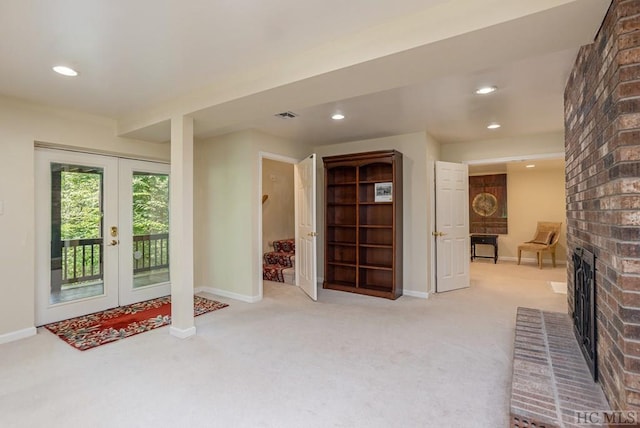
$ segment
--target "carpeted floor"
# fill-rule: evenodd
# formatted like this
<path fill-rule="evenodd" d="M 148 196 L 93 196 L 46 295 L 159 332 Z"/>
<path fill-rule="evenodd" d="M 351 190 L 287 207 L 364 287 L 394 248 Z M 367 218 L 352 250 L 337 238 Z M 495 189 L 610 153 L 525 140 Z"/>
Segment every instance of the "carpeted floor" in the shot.
<path fill-rule="evenodd" d="M 428 300 L 406 297 L 393 301 L 320 289 L 318 303 L 311 302 L 297 287 L 284 284 L 265 284 L 265 299 L 253 305 L 235 301 L 228 309 L 196 318 L 197 336 L 184 340 L 170 336 L 165 327 L 83 353 L 75 351 L 43 328 L 37 336 L 0 346 L 0 427 L 210 427 L 424 427 L 508 427 L 508 408 L 515 315 L 517 305 L 566 312 L 566 296 L 552 292 L 548 281 L 566 282 L 566 267 L 539 269 L 535 266 L 477 261 L 471 264 L 472 288 L 435 295 Z"/>

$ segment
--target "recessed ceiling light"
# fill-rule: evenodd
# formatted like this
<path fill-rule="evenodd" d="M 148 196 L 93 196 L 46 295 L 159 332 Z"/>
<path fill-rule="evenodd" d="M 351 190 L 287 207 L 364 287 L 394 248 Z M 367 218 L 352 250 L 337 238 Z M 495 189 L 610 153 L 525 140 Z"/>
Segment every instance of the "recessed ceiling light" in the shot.
<path fill-rule="evenodd" d="M 482 95 L 489 94 L 497 90 L 497 87 L 495 86 L 486 86 L 484 87 L 479 88 L 474 92 L 477 94 Z"/>
<path fill-rule="evenodd" d="M 492 123 L 487 126 L 488 129 L 497 129 L 501 127 L 501 125 L 497 123 Z"/>
<path fill-rule="evenodd" d="M 528 168 L 534 168 L 535 166 L 535 164 L 529 164 L 524 167 Z"/>
<path fill-rule="evenodd" d="M 346 117 L 342 114 L 338 113 L 334 114 L 330 117 L 334 120 L 341 120 L 345 118 Z"/>
<path fill-rule="evenodd" d="M 59 74 L 66 76 L 74 77 L 78 75 L 78 72 L 68 67 L 58 65 L 60 66 L 55 66 L 54 65 L 53 70 Z"/>

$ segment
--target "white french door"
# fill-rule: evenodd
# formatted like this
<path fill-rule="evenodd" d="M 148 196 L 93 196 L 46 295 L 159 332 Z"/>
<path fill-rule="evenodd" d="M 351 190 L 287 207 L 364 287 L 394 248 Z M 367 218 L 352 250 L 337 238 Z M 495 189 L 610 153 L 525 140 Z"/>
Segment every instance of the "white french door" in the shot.
<path fill-rule="evenodd" d="M 36 149 L 36 324 L 41 325 L 114 307 L 170 294 L 168 242 L 168 206 L 169 165 L 58 150 Z"/>

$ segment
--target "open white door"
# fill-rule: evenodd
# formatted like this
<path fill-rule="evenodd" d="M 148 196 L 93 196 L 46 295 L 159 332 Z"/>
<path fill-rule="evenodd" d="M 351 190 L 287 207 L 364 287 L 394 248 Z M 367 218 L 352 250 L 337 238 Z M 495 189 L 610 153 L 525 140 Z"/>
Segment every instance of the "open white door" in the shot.
<path fill-rule="evenodd" d="M 317 261 L 316 256 L 317 252 L 316 243 L 316 168 L 315 153 L 294 166 L 295 206 L 296 240 L 296 284 L 304 290 L 312 300 L 317 301 Z"/>
<path fill-rule="evenodd" d="M 469 236 L 468 188 L 468 165 L 437 161 L 436 166 L 436 230 L 432 232 L 436 240 L 436 292 L 442 292 L 469 287 L 470 283 L 469 272 L 470 255 Z"/>

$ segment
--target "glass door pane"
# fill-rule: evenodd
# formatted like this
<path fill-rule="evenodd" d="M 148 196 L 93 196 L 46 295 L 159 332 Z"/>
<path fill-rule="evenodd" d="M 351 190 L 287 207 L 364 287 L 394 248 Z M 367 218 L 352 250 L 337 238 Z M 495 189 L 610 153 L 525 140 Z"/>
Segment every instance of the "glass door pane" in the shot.
<path fill-rule="evenodd" d="M 119 221 L 121 229 L 120 238 L 120 250 L 119 297 L 121 306 L 170 294 L 169 223 L 169 201 L 170 169 L 169 165 L 151 162 L 123 159 L 119 159 Z"/>
<path fill-rule="evenodd" d="M 103 240 L 102 236 L 103 222 L 102 214 L 103 198 L 103 168 L 67 164 L 51 163 L 51 274 L 49 303 L 54 304 L 103 295 L 104 289 Z"/>
<path fill-rule="evenodd" d="M 133 288 L 144 287 L 169 281 L 169 178 L 168 174 L 151 173 L 134 171 L 132 175 L 133 254 Z"/>

